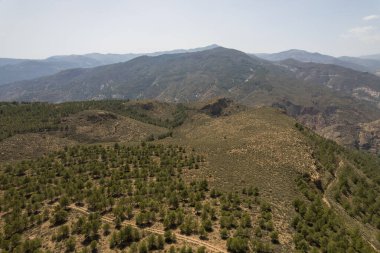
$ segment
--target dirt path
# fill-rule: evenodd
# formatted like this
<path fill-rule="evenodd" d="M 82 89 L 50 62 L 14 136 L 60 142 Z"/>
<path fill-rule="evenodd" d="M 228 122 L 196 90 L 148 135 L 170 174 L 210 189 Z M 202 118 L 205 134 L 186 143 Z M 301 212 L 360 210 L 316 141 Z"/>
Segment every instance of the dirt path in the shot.
<path fill-rule="evenodd" d="M 331 204 L 330 203 L 327 199 L 325 195 L 323 195 L 322 200 L 329 208 L 331 208 Z"/>
<path fill-rule="evenodd" d="M 117 129 L 120 124 L 120 123 L 118 120 L 114 126 L 113 125 L 113 130 L 112 134 L 115 135 L 117 133 Z"/>
<path fill-rule="evenodd" d="M 331 191 L 331 189 L 335 184 L 338 178 L 339 170 L 344 166 L 344 162 L 341 160 L 339 163 L 337 170 L 336 170 L 334 175 L 334 179 L 330 182 L 329 183 L 325 190 L 323 195 L 322 200 L 329 208 L 332 208 L 332 206 L 330 202 L 327 197 L 327 193 Z"/>
<path fill-rule="evenodd" d="M 178 241 L 179 240 L 183 241 L 199 246 L 203 246 L 211 252 L 220 252 L 227 253 L 227 251 L 218 247 L 208 243 L 199 239 L 192 238 L 178 233 L 174 233 Z M 121 224 L 125 225 L 129 225 L 144 231 L 161 235 L 164 235 L 164 230 L 157 229 L 153 228 L 141 228 L 137 226 L 137 225 L 130 221 L 125 221 Z M 89 215 L 89 211 L 87 209 L 73 205 L 68 206 L 73 210 L 77 211 L 84 214 Z M 103 216 L 100 218 L 105 222 L 109 223 L 114 224 L 114 219 L 109 217 Z"/>
<path fill-rule="evenodd" d="M 323 202 L 330 208 L 334 209 L 340 214 L 342 218 L 346 220 L 347 224 L 353 225 L 357 227 L 362 235 L 362 237 L 376 252 L 380 252 L 379 246 L 376 242 L 376 232 L 374 229 L 367 226 L 354 217 L 350 216 L 343 207 L 330 197 L 331 190 L 337 182 L 340 171 L 343 168 L 344 164 L 343 160 L 341 160 L 335 173 L 334 178 L 327 186 L 322 198 Z"/>

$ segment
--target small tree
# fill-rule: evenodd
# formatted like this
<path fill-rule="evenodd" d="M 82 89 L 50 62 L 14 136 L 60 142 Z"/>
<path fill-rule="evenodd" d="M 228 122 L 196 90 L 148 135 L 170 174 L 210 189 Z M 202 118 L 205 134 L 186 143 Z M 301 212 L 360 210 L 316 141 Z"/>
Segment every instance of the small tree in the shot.
<path fill-rule="evenodd" d="M 97 252 L 97 242 L 98 241 L 95 240 L 91 241 L 90 245 L 91 251 L 91 252 L 95 253 L 93 252 Z"/>
<path fill-rule="evenodd" d="M 206 253 L 206 249 L 203 245 L 201 248 L 200 246 L 197 250 L 197 253 Z"/>
<path fill-rule="evenodd" d="M 65 194 L 59 201 L 59 203 L 61 207 L 62 208 L 66 208 L 69 204 L 69 199 Z"/>
<path fill-rule="evenodd" d="M 276 245 L 279 241 L 278 231 L 277 233 L 277 231 L 273 231 L 273 233 L 272 231 L 270 235 L 272 243 L 276 243 Z"/>
<path fill-rule="evenodd" d="M 207 232 L 212 232 L 213 230 L 212 225 L 212 221 L 209 219 L 204 220 L 202 221 L 202 225 Z"/>
<path fill-rule="evenodd" d="M 201 228 L 199 230 L 199 238 L 202 240 L 207 240 L 208 238 L 207 233 L 204 227 L 202 225 Z"/>
<path fill-rule="evenodd" d="M 142 241 L 139 245 L 139 253 L 148 253 L 148 249 L 147 245 L 145 241 Z"/>
<path fill-rule="evenodd" d="M 166 230 L 164 234 L 165 242 L 169 244 L 172 243 L 174 243 L 176 240 L 175 235 L 173 234 L 171 230 Z"/>
<path fill-rule="evenodd" d="M 248 243 L 247 239 L 239 237 L 232 237 L 234 238 L 229 238 L 227 241 L 227 247 L 230 252 L 237 253 L 243 253 L 248 252 Z"/>
<path fill-rule="evenodd" d="M 62 226 L 58 229 L 56 236 L 56 240 L 59 241 L 63 240 L 69 237 L 70 231 L 69 227 L 66 225 Z"/>
<path fill-rule="evenodd" d="M 110 225 L 107 223 L 106 222 L 103 226 L 103 235 L 105 236 L 109 235 L 110 231 Z"/>
<path fill-rule="evenodd" d="M 176 250 L 174 246 L 171 246 L 169 250 L 169 253 L 176 253 Z"/>
<path fill-rule="evenodd" d="M 51 219 L 51 223 L 55 226 L 65 223 L 67 220 L 68 214 L 65 210 L 61 209 L 60 209 L 56 211 Z"/>
<path fill-rule="evenodd" d="M 66 242 L 66 251 L 69 252 L 73 252 L 75 249 L 75 244 L 76 246 L 74 238 L 70 237 Z"/>
<path fill-rule="evenodd" d="M 221 239 L 225 240 L 228 239 L 229 235 L 228 230 L 225 228 L 224 228 L 220 231 L 220 235 Z"/>
<path fill-rule="evenodd" d="M 137 253 L 138 251 L 138 244 L 134 242 L 134 243 L 131 244 L 129 251 L 129 253 Z"/>
<path fill-rule="evenodd" d="M 158 235 L 157 240 L 157 246 L 156 246 L 158 250 L 163 250 L 164 248 L 165 240 L 164 242 L 164 237 L 162 235 Z"/>
<path fill-rule="evenodd" d="M 156 248 L 157 243 L 156 242 L 156 236 L 154 234 L 150 234 L 152 235 L 149 235 L 147 242 L 147 246 L 149 250 L 155 250 Z"/>

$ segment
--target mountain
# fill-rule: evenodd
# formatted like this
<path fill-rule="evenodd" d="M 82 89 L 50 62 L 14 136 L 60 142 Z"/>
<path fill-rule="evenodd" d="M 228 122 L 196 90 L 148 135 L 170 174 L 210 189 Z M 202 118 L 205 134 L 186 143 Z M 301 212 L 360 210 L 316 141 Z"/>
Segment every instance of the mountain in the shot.
<path fill-rule="evenodd" d="M 303 50 L 293 49 L 277 53 L 267 54 L 269 53 L 264 53 L 254 54 L 257 56 L 264 59 L 272 61 L 280 61 L 288 59 L 294 59 L 303 62 L 309 62 L 328 63 L 332 63 L 337 60 L 334 57 L 317 53 L 313 53 Z"/>
<path fill-rule="evenodd" d="M 266 77 L 271 78 L 265 65 L 269 64 L 276 71 L 282 71 L 282 69 L 263 61 L 258 58 L 253 58 L 239 51 L 222 48 L 216 48 L 209 50 L 191 53 L 169 54 L 153 57 L 143 56 L 124 63 L 120 63 L 89 69 L 76 69 L 64 71 L 51 76 L 38 79 L 5 85 L 0 88 L 1 92 L 0 99 L 5 100 L 36 100 L 56 102 L 61 101 L 108 98 L 156 98 L 171 101 L 190 101 L 206 99 L 221 95 L 230 94 L 243 95 L 243 89 L 253 90 L 261 84 L 251 85 L 255 80 L 264 82 Z M 273 80 L 273 85 L 279 85 L 279 83 Z"/>
<path fill-rule="evenodd" d="M 333 95 L 340 99 L 355 99 L 364 103 L 371 103 L 376 104 L 380 102 L 380 78 L 372 74 L 353 70 L 339 66 L 330 64 L 307 63 L 294 60 L 286 60 L 273 63 L 256 57 L 251 57 L 241 51 L 219 47 L 212 49 L 190 53 L 167 54 L 158 56 L 141 56 L 127 62 L 119 63 L 92 68 L 83 68 L 66 70 L 54 75 L 31 80 L 4 85 L 0 89 L 0 99 L 4 101 L 43 101 L 56 102 L 82 100 L 91 100 L 111 98 L 131 99 L 140 98 L 152 98 L 165 101 L 184 102 L 206 100 L 220 96 L 230 97 L 249 105 L 269 104 L 271 102 L 278 102 L 279 97 L 303 104 L 305 106 L 311 106 L 316 103 L 311 101 L 319 93 L 329 96 Z"/>
<path fill-rule="evenodd" d="M 325 55 L 318 53 L 313 53 L 302 50 L 294 49 L 286 51 L 270 54 L 255 54 L 259 57 L 267 60 L 274 61 L 282 61 L 288 59 L 292 59 L 303 62 L 310 62 L 326 64 L 332 64 L 359 71 L 366 72 L 376 73 L 380 71 L 380 62 L 376 60 L 354 57 L 349 57 L 345 56 L 336 58 L 336 57 Z"/>
<path fill-rule="evenodd" d="M 348 62 L 365 67 L 366 72 L 367 71 L 375 74 L 378 75 L 380 74 L 380 57 L 376 59 L 377 58 L 372 59 L 368 58 L 355 57 L 351 57 L 343 56 L 338 58 L 342 60 L 343 61 Z"/>
<path fill-rule="evenodd" d="M 4 58 L 0 58 L 0 67 L 6 65 L 13 65 L 27 60 L 24 59 L 20 59 Z"/>
<path fill-rule="evenodd" d="M 90 58 L 77 56 L 75 57 L 68 57 L 64 60 L 49 59 L 45 60 L 28 60 L 13 64 L 9 64 L 0 66 L 0 85 L 20 80 L 35 79 L 33 78 L 54 74 L 66 69 L 77 68 L 83 68 L 96 66 L 98 63 Z"/>
<path fill-rule="evenodd" d="M 380 111 L 378 107 L 380 90 L 380 78 L 368 73 L 360 72 L 334 65 L 298 62 L 294 60 L 271 62 L 256 57 L 252 57 L 240 51 L 219 47 L 213 49 L 191 53 L 169 54 L 157 56 L 141 56 L 126 62 L 92 68 L 66 70 L 52 76 L 0 86 L 0 101 L 45 101 L 54 102 L 109 99 L 154 99 L 171 102 L 207 101 L 216 97 L 227 97 L 248 106 L 273 106 L 281 109 L 309 127 L 343 145 L 371 150 L 376 153 L 380 151 L 378 141 L 360 142 L 361 130 L 360 124 L 373 122 L 380 118 Z M 380 139 L 375 133 L 374 139 Z"/>
<path fill-rule="evenodd" d="M 271 54 L 255 54 L 259 57 L 267 60 L 274 61 L 280 61 L 288 59 L 292 59 L 303 62 L 311 62 L 327 64 L 332 64 L 341 66 L 362 71 L 366 71 L 363 67 L 354 63 L 346 62 L 334 57 L 317 53 L 312 53 L 307 51 L 295 49 L 290 50 Z"/>
<path fill-rule="evenodd" d="M 328 87 L 339 92 L 339 93 L 359 99 L 372 102 L 376 104 L 380 103 L 380 78 L 367 72 L 356 71 L 336 65 L 328 64 L 322 64 L 310 62 L 302 62 L 290 59 L 290 60 L 279 61 L 279 65 L 287 67 L 291 71 L 295 73 L 297 79 L 314 84 Z"/>
<path fill-rule="evenodd" d="M 369 55 L 361 56 L 360 58 L 364 59 L 368 59 L 380 61 L 380 54 L 372 54 L 374 55 Z"/>
<path fill-rule="evenodd" d="M 227 99 L 222 98 L 188 104 L 178 104 L 147 100 L 132 101 L 120 100 L 82 101 L 57 104 L 41 103 L 0 103 L 0 215 L 1 221 L 0 250 L 30 252 L 37 251 L 66 252 L 90 247 L 100 252 L 139 252 L 136 248 L 174 252 L 343 252 L 374 253 L 380 248 L 377 238 L 379 231 L 380 159 L 373 155 L 344 148 L 319 136 L 279 110 L 267 107 L 250 108 Z"/>
<path fill-rule="evenodd" d="M 295 117 L 304 124 L 312 128 L 325 137 L 332 139 L 343 145 L 369 150 L 375 153 L 380 151 L 378 142 L 380 135 L 380 125 L 378 121 L 378 115 L 380 99 L 380 78 L 370 73 L 356 71 L 335 65 L 314 63 L 310 62 L 306 63 L 293 60 L 285 60 L 277 63 L 295 73 L 295 77 L 299 80 L 314 85 L 327 87 L 336 92 L 335 97 L 323 98 L 319 101 L 315 100 L 315 103 L 319 103 L 330 104 L 321 110 L 315 110 L 319 105 L 307 108 L 287 102 L 283 103 L 279 103 L 289 114 Z M 351 102 L 348 101 L 344 102 L 344 97 L 354 98 Z"/>
<path fill-rule="evenodd" d="M 190 52 L 195 52 L 209 49 L 217 47 L 217 45 L 209 45 L 209 46 L 186 50 L 182 49 L 176 50 L 142 54 L 104 54 L 94 53 L 82 55 L 73 55 L 53 56 L 43 60 L 34 60 L 16 59 L 0 58 L 0 85 L 13 82 L 24 80 L 32 79 L 57 73 L 63 70 L 75 68 L 88 68 L 128 61 L 134 58 L 144 55 L 150 55 L 155 56 L 165 54 L 181 53 Z"/>

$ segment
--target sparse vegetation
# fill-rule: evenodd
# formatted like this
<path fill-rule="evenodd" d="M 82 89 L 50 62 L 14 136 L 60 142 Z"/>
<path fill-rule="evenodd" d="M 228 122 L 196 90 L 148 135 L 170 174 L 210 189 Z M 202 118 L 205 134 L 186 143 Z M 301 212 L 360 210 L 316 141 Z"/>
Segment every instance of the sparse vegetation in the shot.
<path fill-rule="evenodd" d="M 377 229 L 380 229 L 380 200 L 378 197 L 380 194 L 380 159 L 374 155 L 361 151 L 345 149 L 340 146 L 331 140 L 327 140 L 304 128 L 300 125 L 296 125 L 301 132 L 307 136 L 314 150 L 314 155 L 318 162 L 318 169 L 322 175 L 330 174 L 332 178 L 336 178 L 336 183 L 332 189 L 332 196 L 351 216 L 361 220 L 364 224 L 368 223 Z M 325 187 L 320 182 L 316 182 L 319 188 Z"/>
<path fill-rule="evenodd" d="M 53 153 L 44 158 L 3 166 L 0 171 L 1 192 L 0 205 L 3 214 L 4 227 L 0 248 L 11 251 L 23 244 L 22 238 L 14 243 L 14 237 L 23 238 L 26 232 L 43 224 L 50 224 L 54 231 L 50 242 L 57 245 L 63 244 L 67 251 L 75 250 L 77 243 L 88 246 L 91 251 L 96 251 L 107 237 L 109 249 L 137 248 L 144 252 L 161 249 L 167 244 L 178 244 L 175 233 L 179 233 L 186 236 L 198 235 L 201 240 L 208 240 L 210 233 L 218 233 L 218 227 L 226 228 L 232 237 L 225 241 L 233 253 L 252 247 L 249 243 L 253 238 L 250 231 L 260 225 L 266 233 L 258 239 L 270 242 L 269 232 L 274 229 L 271 223 L 270 206 L 264 201 L 261 205 L 261 216 L 264 223 L 254 225 L 252 219 L 252 198 L 257 198 L 257 188 L 250 187 L 245 194 L 217 192 L 209 189 L 207 180 L 185 182 L 181 175 L 184 170 L 191 170 L 204 159 L 191 152 L 189 154 L 183 147 L 156 145 L 143 143 L 139 146 L 131 147 L 116 144 L 112 147 L 92 146 L 77 146 Z M 141 228 L 149 227 L 155 224 L 161 224 L 165 230 L 165 236 L 149 235 L 130 225 L 125 226 L 123 221 L 129 221 Z M 74 205 L 82 207 L 89 211 L 89 215 L 72 218 Z M 104 215 L 113 217 L 115 221 L 115 229 L 101 220 Z M 43 242 L 40 246 L 47 248 Z"/>
<path fill-rule="evenodd" d="M 308 175 L 302 175 L 297 181 L 297 183 L 307 199 L 308 200 L 300 200 L 298 199 L 294 201 L 294 207 L 297 215 L 293 220 L 292 225 L 296 232 L 294 236 L 294 241 L 296 248 L 301 252 L 364 252 L 362 253 L 374 252 L 372 248 L 362 239 L 360 234 L 356 231 L 351 231 L 347 229 L 340 218 L 330 209 L 323 205 L 320 194 L 312 182 Z"/>
<path fill-rule="evenodd" d="M 345 252 L 364 252 L 371 249 L 358 231 L 354 230 L 323 202 L 325 195 L 343 206 L 352 217 L 376 227 L 378 204 L 378 160 L 370 155 L 347 150 L 310 132 L 298 123 L 299 132 L 294 130 L 294 121 L 272 109 L 262 108 L 216 118 L 205 115 L 193 110 L 187 123 L 175 130 L 176 122 L 184 122 L 188 111 L 185 107 L 179 105 L 166 110 L 165 128 L 158 131 L 145 131 L 140 146 L 136 142 L 110 143 L 103 145 L 90 145 L 68 146 L 61 150 L 36 159 L 0 164 L 0 249 L 6 251 L 17 252 L 24 248 L 43 251 L 92 252 L 116 251 L 129 252 L 149 252 L 162 250 L 168 252 L 209 252 L 208 244 L 231 252 L 288 252 L 292 246 L 289 234 L 294 231 L 294 246 L 300 251 Z M 147 118 L 155 119 L 160 115 L 155 109 L 157 103 L 124 101 L 133 111 L 145 113 Z M 98 110 L 111 111 L 103 114 L 82 114 L 95 122 L 102 116 L 123 115 L 115 106 L 121 101 L 115 101 Z M 49 108 L 64 106 L 47 104 L 17 104 L 5 103 L 8 107 L 37 106 Z M 308 176 L 315 162 L 318 176 Z M 104 102 L 85 102 L 97 109 Z M 191 242 L 192 248 L 185 246 L 190 238 L 198 243 Z M 302 173 L 302 177 L 294 183 L 294 176 Z M 74 102 L 73 108 L 78 108 L 81 102 Z M 295 213 L 296 217 L 291 225 L 291 214 Z M 290 203 L 298 195 L 293 208 Z M 41 235 L 41 240 L 35 240 L 35 235 Z M 26 132 L 32 129 L 25 125 Z"/>
<path fill-rule="evenodd" d="M 36 102 L 30 103 L 19 103 L 15 102 L 11 103 L 0 102 L 0 141 L 16 134 L 34 132 L 44 132 L 55 131 L 66 132 L 70 130 L 68 125 L 63 120 L 67 116 L 86 110 L 103 110 L 132 118 L 142 122 L 171 129 L 179 126 L 183 123 L 187 116 L 186 107 L 181 104 L 176 105 L 174 109 L 170 109 L 163 118 L 154 115 L 150 110 L 154 110 L 154 104 L 151 102 L 141 104 L 122 100 L 104 100 L 102 101 L 69 102 L 58 104 L 40 103 Z M 171 135 L 169 130 L 168 135 L 161 135 L 157 138 L 163 138 Z M 95 117 L 93 120 L 97 120 Z"/>

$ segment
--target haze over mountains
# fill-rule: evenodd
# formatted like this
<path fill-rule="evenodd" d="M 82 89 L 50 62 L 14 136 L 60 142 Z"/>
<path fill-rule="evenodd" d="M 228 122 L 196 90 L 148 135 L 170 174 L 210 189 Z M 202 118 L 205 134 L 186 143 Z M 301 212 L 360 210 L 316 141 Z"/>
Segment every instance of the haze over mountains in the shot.
<path fill-rule="evenodd" d="M 45 59 L 38 60 L 28 59 L 20 59 L 0 58 L 0 85 L 13 82 L 37 78 L 40 77 L 55 74 L 63 70 L 74 68 L 90 68 L 105 65 L 129 61 L 137 57 L 145 55 L 150 56 L 156 56 L 164 54 L 171 54 L 201 51 L 218 47 L 215 43 L 208 46 L 191 49 L 179 49 L 175 50 L 150 53 L 107 54 L 95 53 L 80 55 L 64 55 L 52 56 Z M 317 53 L 312 53 L 302 50 L 293 49 L 286 51 L 277 53 L 269 54 L 260 53 L 255 55 L 263 59 L 274 61 L 280 61 L 288 59 L 292 59 L 303 62 L 311 62 L 327 64 L 333 64 L 360 71 L 380 74 L 380 55 L 371 55 L 359 57 L 342 56 L 338 58 Z"/>
<path fill-rule="evenodd" d="M 132 53 L 122 54 L 107 54 L 93 53 L 81 55 L 72 55 L 52 56 L 48 58 L 40 60 L 22 59 L 18 59 L 0 58 L 0 85 L 7 83 L 24 80 L 31 79 L 54 74 L 66 69 L 77 68 L 87 68 L 127 61 L 143 55 L 155 56 L 163 54 L 167 54 L 193 52 L 210 49 L 218 46 L 216 45 L 210 45 L 205 47 L 186 50 L 182 49 L 151 53 L 142 53 L 136 54 Z"/>
<path fill-rule="evenodd" d="M 350 56 L 335 57 L 318 53 L 313 53 L 302 50 L 294 49 L 290 50 L 271 54 L 255 54 L 259 57 L 267 60 L 274 61 L 280 61 L 288 59 L 292 59 L 303 62 L 310 62 L 326 64 L 332 64 L 360 71 L 364 71 L 374 73 L 380 73 L 380 57 L 377 55 L 373 55 L 358 57 L 348 57 Z"/>

